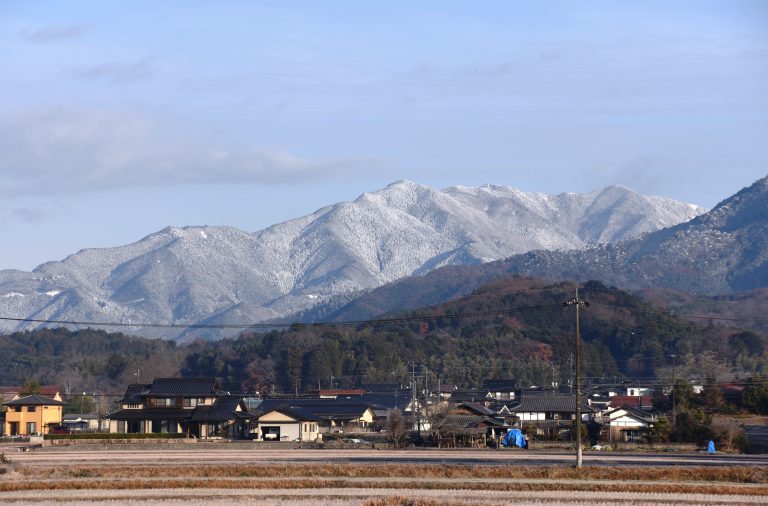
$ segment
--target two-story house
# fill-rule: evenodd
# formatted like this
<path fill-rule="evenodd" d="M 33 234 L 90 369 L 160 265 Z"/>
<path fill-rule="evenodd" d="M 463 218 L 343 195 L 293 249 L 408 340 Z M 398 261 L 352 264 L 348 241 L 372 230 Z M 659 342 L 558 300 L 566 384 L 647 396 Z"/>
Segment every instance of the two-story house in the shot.
<path fill-rule="evenodd" d="M 184 433 L 188 435 L 203 438 L 224 435 L 235 437 L 247 437 L 247 420 L 249 416 L 240 397 L 231 395 L 219 389 L 214 378 L 157 378 L 150 384 L 130 384 L 123 398 L 119 402 L 122 408 L 109 415 L 109 430 L 113 433 Z"/>
<path fill-rule="evenodd" d="M 557 437 L 569 432 L 576 417 L 575 396 L 543 391 L 541 392 L 524 392 L 521 396 L 519 405 L 510 408 L 510 412 L 519 417 L 519 422 L 523 427 L 531 425 L 535 426 L 540 434 L 545 434 L 551 437 Z M 595 410 L 582 399 L 580 403 L 580 409 L 582 422 L 588 422 L 594 418 Z"/>
<path fill-rule="evenodd" d="M 51 426 L 57 426 L 61 423 L 64 403 L 49 397 L 35 394 L 16 398 L 2 404 L 7 408 L 3 430 L 4 434 L 13 436 L 18 435 L 30 435 L 49 434 Z"/>

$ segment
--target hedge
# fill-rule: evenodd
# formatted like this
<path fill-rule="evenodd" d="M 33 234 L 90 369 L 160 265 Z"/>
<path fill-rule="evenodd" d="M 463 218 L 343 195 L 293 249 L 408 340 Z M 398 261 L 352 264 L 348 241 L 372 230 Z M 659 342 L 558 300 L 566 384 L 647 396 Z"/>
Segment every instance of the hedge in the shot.
<path fill-rule="evenodd" d="M 43 436 L 47 440 L 65 440 L 88 439 L 174 439 L 187 438 L 186 433 L 82 433 L 80 434 L 69 434 L 63 435 L 51 434 Z"/>

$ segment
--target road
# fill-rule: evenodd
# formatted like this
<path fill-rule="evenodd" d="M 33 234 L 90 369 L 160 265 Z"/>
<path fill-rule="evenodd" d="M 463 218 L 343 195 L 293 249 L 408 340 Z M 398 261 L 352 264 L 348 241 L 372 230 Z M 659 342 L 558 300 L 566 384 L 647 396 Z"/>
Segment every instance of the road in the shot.
<path fill-rule="evenodd" d="M 197 444 L 194 448 L 174 449 L 106 447 L 85 448 L 81 447 L 47 448 L 21 452 L 0 448 L 13 462 L 24 465 L 96 464 L 154 465 L 171 464 L 271 464 L 283 462 L 300 463 L 348 463 L 439 464 L 506 465 L 510 464 L 547 465 L 574 465 L 575 455 L 569 452 L 537 450 L 450 450 L 428 449 L 420 450 L 326 449 L 308 450 L 304 449 L 200 448 Z M 584 466 L 768 466 L 768 455 L 742 455 L 686 453 L 651 453 L 585 452 L 584 457 Z"/>

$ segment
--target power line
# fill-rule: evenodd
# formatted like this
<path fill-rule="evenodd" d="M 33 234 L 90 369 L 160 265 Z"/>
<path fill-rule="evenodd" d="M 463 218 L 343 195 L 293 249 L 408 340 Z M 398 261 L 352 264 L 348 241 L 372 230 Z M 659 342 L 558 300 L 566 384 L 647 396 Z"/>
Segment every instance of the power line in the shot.
<path fill-rule="evenodd" d="M 768 317 L 750 317 L 746 316 L 742 317 L 735 317 L 723 316 L 712 314 L 690 313 L 679 312 L 672 310 L 668 311 L 652 308 L 647 309 L 641 308 L 622 306 L 613 304 L 593 303 L 592 305 L 596 307 L 601 307 L 617 309 L 622 309 L 637 313 L 651 313 L 664 314 L 665 316 L 680 317 L 696 319 L 706 319 L 732 321 L 763 321 L 768 322 Z"/>
<path fill-rule="evenodd" d="M 463 313 L 373 319 L 369 320 L 353 320 L 329 322 L 258 323 L 234 324 L 192 324 L 170 323 L 139 323 L 86 321 L 1 317 L 0 320 L 24 323 L 34 323 L 64 325 L 101 327 L 140 328 L 169 328 L 192 329 L 239 329 L 262 328 L 326 327 L 341 326 L 375 325 L 393 323 L 417 322 L 427 320 L 459 319 L 501 315 L 530 310 L 559 307 L 559 304 L 544 304 L 546 305 L 526 306 L 497 310 Z"/>
<path fill-rule="evenodd" d="M 540 305 L 526 306 L 505 309 L 463 313 L 435 315 L 408 316 L 388 318 L 377 318 L 366 320 L 347 320 L 332 322 L 293 322 L 289 323 L 273 322 L 256 322 L 237 324 L 171 323 L 159 323 L 103 322 L 87 320 L 70 320 L 23 318 L 0 316 L 0 321 L 57 325 L 128 328 L 208 329 L 266 329 L 314 327 L 353 326 L 368 324 L 375 325 L 393 323 L 404 323 L 431 320 L 458 319 L 502 315 L 521 311 L 556 307 L 561 305 L 553 303 Z M 768 322 L 768 317 L 731 317 L 712 314 L 684 313 L 673 311 L 666 312 L 651 308 L 647 309 L 595 302 L 591 302 L 591 306 L 625 310 L 636 313 L 651 313 L 662 314 L 666 316 L 729 321 L 763 321 Z M 534 288 L 515 291 L 511 294 L 519 294 L 535 292 L 565 291 L 567 287 L 559 286 Z M 609 291 L 591 287 L 584 290 Z M 612 322 L 617 326 L 621 326 L 616 322 Z"/>

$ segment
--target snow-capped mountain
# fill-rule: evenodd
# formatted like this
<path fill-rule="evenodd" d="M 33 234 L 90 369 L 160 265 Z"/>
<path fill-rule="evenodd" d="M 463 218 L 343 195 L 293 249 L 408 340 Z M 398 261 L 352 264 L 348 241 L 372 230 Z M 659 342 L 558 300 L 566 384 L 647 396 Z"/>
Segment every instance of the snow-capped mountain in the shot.
<path fill-rule="evenodd" d="M 714 209 L 687 222 L 652 233 L 637 239 L 602 245 L 584 250 L 564 252 L 532 252 L 505 260 L 505 269 L 509 272 L 538 276 L 546 275 L 550 279 L 599 279 L 625 289 L 637 289 L 651 287 L 675 289 L 702 295 L 717 295 L 768 287 L 768 175 L 719 203 Z"/>
<path fill-rule="evenodd" d="M 659 197 L 643 196 L 619 185 L 584 194 L 545 195 L 496 186 L 471 187 L 455 186 L 442 191 L 403 180 L 352 201 L 325 207 L 312 214 L 252 233 L 228 227 L 169 227 L 132 244 L 113 248 L 83 250 L 61 261 L 42 264 L 31 273 L 11 270 L 0 271 L 0 312 L 6 317 L 139 323 L 236 323 L 255 322 L 290 314 L 335 297 L 378 286 L 408 275 L 424 273 L 444 265 L 482 263 L 537 249 L 563 250 L 634 237 L 686 221 L 706 211 L 700 207 Z M 5 322 L 3 330 L 29 326 Z M 176 337 L 165 331 L 163 337 Z"/>

